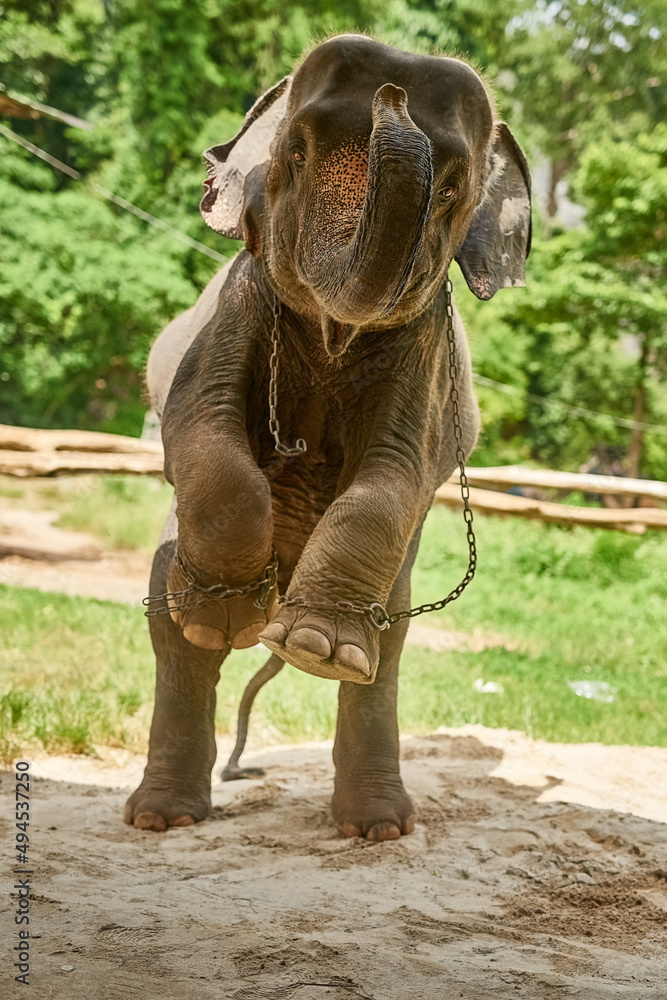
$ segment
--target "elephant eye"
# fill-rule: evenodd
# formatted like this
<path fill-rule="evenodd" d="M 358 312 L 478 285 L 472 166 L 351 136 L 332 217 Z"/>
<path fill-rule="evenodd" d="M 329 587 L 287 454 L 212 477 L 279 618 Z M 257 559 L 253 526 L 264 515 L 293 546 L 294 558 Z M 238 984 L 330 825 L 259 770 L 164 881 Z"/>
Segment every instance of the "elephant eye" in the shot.
<path fill-rule="evenodd" d="M 293 158 L 297 163 L 305 162 L 306 156 L 300 151 L 296 150 L 291 153 Z"/>
<path fill-rule="evenodd" d="M 447 186 L 442 188 L 438 193 L 441 198 L 445 200 L 448 200 L 454 197 L 456 193 L 456 189 L 451 186 Z"/>

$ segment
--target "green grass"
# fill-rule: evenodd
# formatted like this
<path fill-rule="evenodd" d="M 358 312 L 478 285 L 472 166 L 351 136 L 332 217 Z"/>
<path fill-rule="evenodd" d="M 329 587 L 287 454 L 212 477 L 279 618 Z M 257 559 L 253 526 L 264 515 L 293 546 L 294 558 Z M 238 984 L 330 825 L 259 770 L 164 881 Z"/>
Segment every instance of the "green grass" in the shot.
<path fill-rule="evenodd" d="M 47 509 L 58 512 L 57 526 L 86 532 L 98 538 L 105 548 L 118 549 L 153 549 L 159 537 L 168 513 L 173 495 L 173 488 L 162 480 L 148 477 L 91 475 L 38 480 L 29 480 L 17 487 L 16 480 L 0 476 L 0 497 L 12 501 L 12 505 L 30 509 Z"/>
<path fill-rule="evenodd" d="M 171 503 L 174 489 L 166 483 L 157 479 L 126 476 L 98 476 L 86 484 L 86 488 L 64 497 L 62 501 L 63 512 L 56 523 L 60 527 L 65 527 L 87 532 L 99 538 L 106 547 L 120 549 L 137 549 L 154 547 L 164 525 Z"/>
<path fill-rule="evenodd" d="M 519 729 L 550 740 L 667 745 L 667 573 L 667 536 L 654 533 L 639 537 L 583 528 L 568 530 L 527 521 L 475 518 L 481 564 L 476 579 L 460 601 L 421 620 L 430 626 L 501 633 L 514 650 L 501 646 L 475 652 L 434 653 L 416 646 L 406 646 L 401 667 L 400 722 L 403 732 L 424 733 L 440 726 L 473 722 Z M 0 592 L 0 753 L 6 761 L 16 753 L 39 749 L 55 752 L 92 753 L 97 743 L 145 750 L 150 719 L 154 668 L 146 621 L 139 608 L 3 586 Z M 259 694 L 253 718 L 253 731 L 266 741 L 317 739 L 334 735 L 337 685 L 287 668 Z M 442 597 L 461 579 L 467 561 L 462 518 L 438 507 L 428 517 L 414 578 L 413 604 Z M 224 665 L 218 692 L 218 730 L 233 730 L 239 699 L 245 683 L 267 655 L 262 649 L 232 653 Z M 577 697 L 566 684 L 569 680 L 605 680 L 619 691 L 613 704 L 600 703 Z M 504 694 L 484 695 L 473 689 L 478 677 L 502 683 Z"/>
<path fill-rule="evenodd" d="M 413 730 L 440 724 L 444 714 L 452 725 L 473 722 L 523 729 L 533 735 L 555 740 L 667 745 L 667 536 L 655 532 L 640 536 L 586 528 L 565 529 L 529 521 L 478 517 L 475 521 L 480 563 L 477 576 L 462 598 L 444 611 L 423 618 L 428 624 L 470 632 L 476 629 L 500 633 L 517 642 L 517 649 L 492 648 L 480 653 L 435 654 L 407 647 L 403 660 L 402 727 Z M 427 520 L 413 580 L 413 604 L 444 595 L 462 576 L 467 556 L 461 519 L 441 508 L 433 510 Z M 567 680 L 602 680 L 619 689 L 615 702 L 607 705 L 577 697 L 567 686 Z M 471 688 L 477 676 L 503 684 L 504 695 L 480 695 Z M 410 679 L 412 673 L 420 678 L 419 688 L 429 695 L 423 701 Z"/>
<path fill-rule="evenodd" d="M 14 486 L 2 481 L 0 484 L 0 498 L 18 499 L 22 499 L 26 492 L 22 489 Z M 2 477 L 3 479 L 9 479 L 9 477 Z"/>
<path fill-rule="evenodd" d="M 117 604 L 5 586 L 0 587 L 0 632 L 4 637 L 0 652 L 0 759 L 7 762 L 19 753 L 40 750 L 65 753 L 93 753 L 96 743 L 145 751 L 151 715 L 154 680 L 154 662 L 146 621 L 140 609 Z M 337 690 L 336 685 L 308 677 L 290 667 L 259 698 L 253 720 L 254 730 L 270 741 L 317 739 L 334 732 Z M 234 728 L 240 697 L 247 681 L 269 655 L 261 649 L 233 652 L 225 663 L 218 691 L 217 726 L 222 733 Z"/>

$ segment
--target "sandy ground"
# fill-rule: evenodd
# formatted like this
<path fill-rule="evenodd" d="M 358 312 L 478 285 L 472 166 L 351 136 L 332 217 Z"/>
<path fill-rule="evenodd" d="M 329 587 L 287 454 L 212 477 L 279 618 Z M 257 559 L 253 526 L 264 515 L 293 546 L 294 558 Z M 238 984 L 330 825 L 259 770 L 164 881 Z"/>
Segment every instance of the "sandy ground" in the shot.
<path fill-rule="evenodd" d="M 30 989 L 12 983 L 8 975 L 15 935 L 11 917 L 16 902 L 3 896 L 2 996 L 62 1000 L 206 1000 L 220 998 L 283 1000 L 378 1000 L 608 998 L 667 999 L 667 749 L 546 744 L 515 733 L 470 726 L 402 742 L 404 777 L 420 814 L 416 833 L 397 842 L 375 845 L 339 837 L 327 810 L 332 781 L 331 744 L 276 747 L 249 754 L 246 762 L 265 766 L 264 778 L 214 785 L 212 817 L 197 826 L 155 834 L 126 827 L 121 822 L 122 803 L 141 775 L 144 760 L 122 751 L 104 751 L 104 759 L 46 758 L 32 762 L 33 958 Z M 0 788 L 4 861 L 11 866 L 13 775 L 4 771 Z M 220 740 L 220 765 L 230 748 L 229 740 Z"/>
<path fill-rule="evenodd" d="M 0 498 L 0 583 L 12 586 L 20 586 L 127 603 L 139 603 L 148 592 L 151 558 L 150 554 L 140 551 L 104 551 L 98 540 L 88 534 L 56 527 L 57 511 L 21 509 L 13 503 Z"/>

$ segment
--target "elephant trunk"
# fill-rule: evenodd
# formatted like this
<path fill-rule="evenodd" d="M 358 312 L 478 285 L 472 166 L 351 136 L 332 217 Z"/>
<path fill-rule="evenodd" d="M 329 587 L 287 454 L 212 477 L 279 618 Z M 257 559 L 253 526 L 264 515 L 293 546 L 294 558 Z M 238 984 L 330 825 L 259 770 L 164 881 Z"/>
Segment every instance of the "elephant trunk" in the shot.
<path fill-rule="evenodd" d="M 367 181 L 364 204 L 354 235 L 347 245 L 334 248 L 317 260 L 310 282 L 324 309 L 335 325 L 346 324 L 362 325 L 388 314 L 398 302 L 408 283 L 421 245 L 431 203 L 433 179 L 430 141 L 414 123 L 407 112 L 407 95 L 403 89 L 388 83 L 378 89 L 373 100 L 373 129 L 370 140 Z"/>

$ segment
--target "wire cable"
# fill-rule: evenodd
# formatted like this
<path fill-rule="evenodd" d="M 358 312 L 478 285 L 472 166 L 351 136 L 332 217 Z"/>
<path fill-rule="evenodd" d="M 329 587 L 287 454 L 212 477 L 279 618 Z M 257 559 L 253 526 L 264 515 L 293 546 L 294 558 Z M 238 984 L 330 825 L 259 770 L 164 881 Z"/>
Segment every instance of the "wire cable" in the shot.
<path fill-rule="evenodd" d="M 229 259 L 213 249 L 203 244 L 177 229 L 148 213 L 93 181 L 87 181 L 88 185 L 96 194 L 129 212 L 145 222 L 161 230 L 180 242 L 220 263 L 228 263 Z M 0 124 L 0 134 L 17 143 L 52 166 L 76 180 L 84 180 L 82 174 L 67 164 L 59 160 L 14 132 Z"/>
<path fill-rule="evenodd" d="M 639 429 L 647 433 L 652 433 L 667 436 L 667 426 L 649 424 L 628 418 L 619 417 L 568 404 L 554 397 L 546 397 L 525 391 L 518 387 L 499 382 L 477 373 L 473 373 L 473 380 L 478 384 L 511 395 L 520 396 L 541 404 L 555 403 L 565 410 L 579 416 L 595 419 L 599 421 L 610 421 L 620 427 L 632 429 Z"/>

